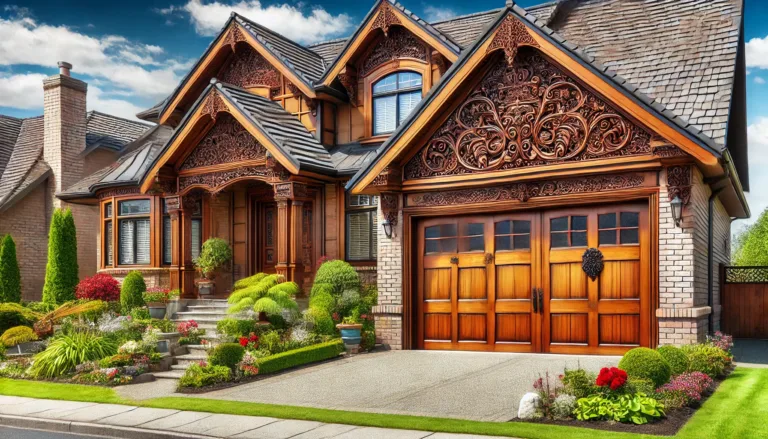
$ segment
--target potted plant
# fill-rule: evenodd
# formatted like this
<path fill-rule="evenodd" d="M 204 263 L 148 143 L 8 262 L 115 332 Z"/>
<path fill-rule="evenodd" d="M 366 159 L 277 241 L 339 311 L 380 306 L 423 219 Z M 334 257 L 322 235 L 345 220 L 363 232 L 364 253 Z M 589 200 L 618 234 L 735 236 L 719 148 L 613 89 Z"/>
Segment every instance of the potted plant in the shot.
<path fill-rule="evenodd" d="M 197 269 L 201 274 L 201 278 L 198 282 L 198 290 L 201 295 L 213 295 L 214 285 L 213 281 L 219 270 L 229 263 L 232 257 L 232 251 L 227 241 L 219 238 L 210 238 L 204 242 L 199 256 L 195 261 L 195 265 Z"/>
<path fill-rule="evenodd" d="M 347 316 L 349 317 L 344 317 L 341 323 L 336 325 L 337 329 L 339 329 L 341 333 L 341 337 L 348 352 L 353 354 L 358 352 L 362 337 L 361 333 L 363 325 L 359 321 L 359 319 L 353 316 Z"/>
<path fill-rule="evenodd" d="M 169 299 L 169 290 L 161 288 L 151 288 L 142 294 L 143 299 L 149 309 L 150 317 L 157 319 L 163 319 L 166 314 L 167 303 Z"/>

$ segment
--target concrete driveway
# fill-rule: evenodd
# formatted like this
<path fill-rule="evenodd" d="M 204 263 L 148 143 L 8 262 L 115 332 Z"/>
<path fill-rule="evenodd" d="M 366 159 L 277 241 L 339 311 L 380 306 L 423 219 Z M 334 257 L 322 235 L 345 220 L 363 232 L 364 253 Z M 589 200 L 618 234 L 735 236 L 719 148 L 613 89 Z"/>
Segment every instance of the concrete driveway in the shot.
<path fill-rule="evenodd" d="M 462 352 L 416 351 L 388 351 L 361 355 L 329 362 L 282 374 L 244 385 L 199 395 L 200 397 L 301 406 L 387 413 L 421 415 L 492 421 L 508 421 L 516 416 L 519 401 L 523 394 L 532 390 L 532 382 L 548 370 L 553 380 L 567 368 L 582 367 L 596 372 L 602 367 L 618 364 L 620 357 Z"/>

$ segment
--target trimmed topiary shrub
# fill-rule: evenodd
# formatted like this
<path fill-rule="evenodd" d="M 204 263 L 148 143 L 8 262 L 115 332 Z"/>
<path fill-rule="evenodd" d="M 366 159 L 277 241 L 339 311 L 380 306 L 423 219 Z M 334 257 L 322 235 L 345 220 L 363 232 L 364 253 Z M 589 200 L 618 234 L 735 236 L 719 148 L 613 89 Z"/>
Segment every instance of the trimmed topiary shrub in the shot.
<path fill-rule="evenodd" d="M 256 284 L 265 278 L 269 274 L 263 273 L 258 273 L 256 274 L 236 281 L 233 287 L 233 292 Z"/>
<path fill-rule="evenodd" d="M 225 366 L 234 371 L 237 365 L 242 359 L 246 349 L 238 343 L 224 343 L 215 347 L 209 354 L 209 361 L 211 365 L 218 366 Z"/>
<path fill-rule="evenodd" d="M 312 292 L 312 296 L 321 288 L 325 288 L 330 287 L 334 294 L 340 294 L 347 290 L 352 290 L 359 291 L 361 287 L 360 279 L 356 270 L 347 262 L 340 260 L 332 260 L 322 264 L 317 271 L 314 281 Z"/>
<path fill-rule="evenodd" d="M 648 379 L 652 381 L 656 387 L 658 387 L 668 382 L 671 375 L 671 369 L 669 363 L 663 358 L 659 352 L 648 348 L 641 347 L 635 348 L 625 353 L 618 365 L 619 368 L 626 371 L 629 376 L 637 378 Z"/>
<path fill-rule="evenodd" d="M 341 339 L 288 351 L 259 359 L 259 374 L 265 374 L 274 373 L 282 370 L 301 365 L 333 358 L 344 352 L 344 345 Z"/>
<path fill-rule="evenodd" d="M 0 344 L 6 347 L 9 347 L 28 342 L 38 340 L 38 338 L 33 329 L 27 326 L 17 326 L 4 331 L 0 337 Z"/>
<path fill-rule="evenodd" d="M 679 375 L 687 371 L 689 366 L 689 361 L 687 355 L 678 347 L 670 345 L 658 347 L 657 350 L 665 360 L 669 363 L 671 370 L 673 376 Z"/>
<path fill-rule="evenodd" d="M 16 245 L 11 235 L 6 235 L 2 240 L 0 251 L 0 302 L 6 302 L 21 303 L 21 277 L 16 252 Z"/>
<path fill-rule="evenodd" d="M 90 277 L 87 277 L 78 283 L 76 290 L 76 299 L 99 300 L 107 302 L 116 301 L 120 301 L 120 286 L 117 280 L 113 276 L 101 273 Z"/>
<path fill-rule="evenodd" d="M 74 219 L 70 210 L 56 209 L 51 220 L 48 241 L 48 255 L 43 293 L 43 301 L 48 303 L 59 304 L 75 299 L 75 290 L 79 280 L 78 275 L 77 249 L 76 232 Z"/>
<path fill-rule="evenodd" d="M 143 293 L 147 290 L 145 282 L 140 272 L 136 271 L 132 271 L 124 278 L 120 293 L 120 301 L 123 312 L 127 314 L 136 308 L 140 308 L 146 305 L 143 299 Z"/>
<path fill-rule="evenodd" d="M 320 292 L 311 296 L 309 303 L 309 307 L 324 311 L 331 313 L 335 306 L 336 302 L 333 296 L 329 293 L 325 291 Z"/>

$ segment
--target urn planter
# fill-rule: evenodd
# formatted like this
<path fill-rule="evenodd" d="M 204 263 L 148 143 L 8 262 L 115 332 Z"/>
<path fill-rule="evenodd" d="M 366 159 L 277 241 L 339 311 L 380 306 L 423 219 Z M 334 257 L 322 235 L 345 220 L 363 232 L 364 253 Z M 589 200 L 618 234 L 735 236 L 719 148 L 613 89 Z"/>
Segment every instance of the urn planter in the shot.
<path fill-rule="evenodd" d="M 215 285 L 213 281 L 206 279 L 202 279 L 197 283 L 198 291 L 200 296 L 209 296 L 214 294 L 214 289 Z"/>
<path fill-rule="evenodd" d="M 148 302 L 147 305 L 151 318 L 157 319 L 161 319 L 165 318 L 167 305 L 163 302 Z"/>
<path fill-rule="evenodd" d="M 357 353 L 359 350 L 360 343 L 362 339 L 361 330 L 362 332 L 362 324 L 339 324 L 335 326 L 341 331 L 341 337 L 347 351 L 353 354 Z"/>

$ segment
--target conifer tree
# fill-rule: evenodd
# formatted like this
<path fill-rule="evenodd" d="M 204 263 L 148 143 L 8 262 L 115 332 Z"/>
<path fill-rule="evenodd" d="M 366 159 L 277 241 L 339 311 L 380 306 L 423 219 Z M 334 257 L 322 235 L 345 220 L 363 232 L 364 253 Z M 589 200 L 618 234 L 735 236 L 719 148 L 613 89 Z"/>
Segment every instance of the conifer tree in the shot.
<path fill-rule="evenodd" d="M 48 303 L 59 304 L 75 299 L 75 291 L 78 281 L 78 271 L 77 252 L 76 231 L 73 217 L 70 209 L 56 209 L 52 219 L 49 234 L 48 257 L 43 295 L 43 301 Z"/>
<path fill-rule="evenodd" d="M 16 252 L 16 246 L 14 241 L 10 234 L 4 237 L 0 246 L 0 302 L 7 302 L 20 303 L 21 299 L 21 277 Z"/>

